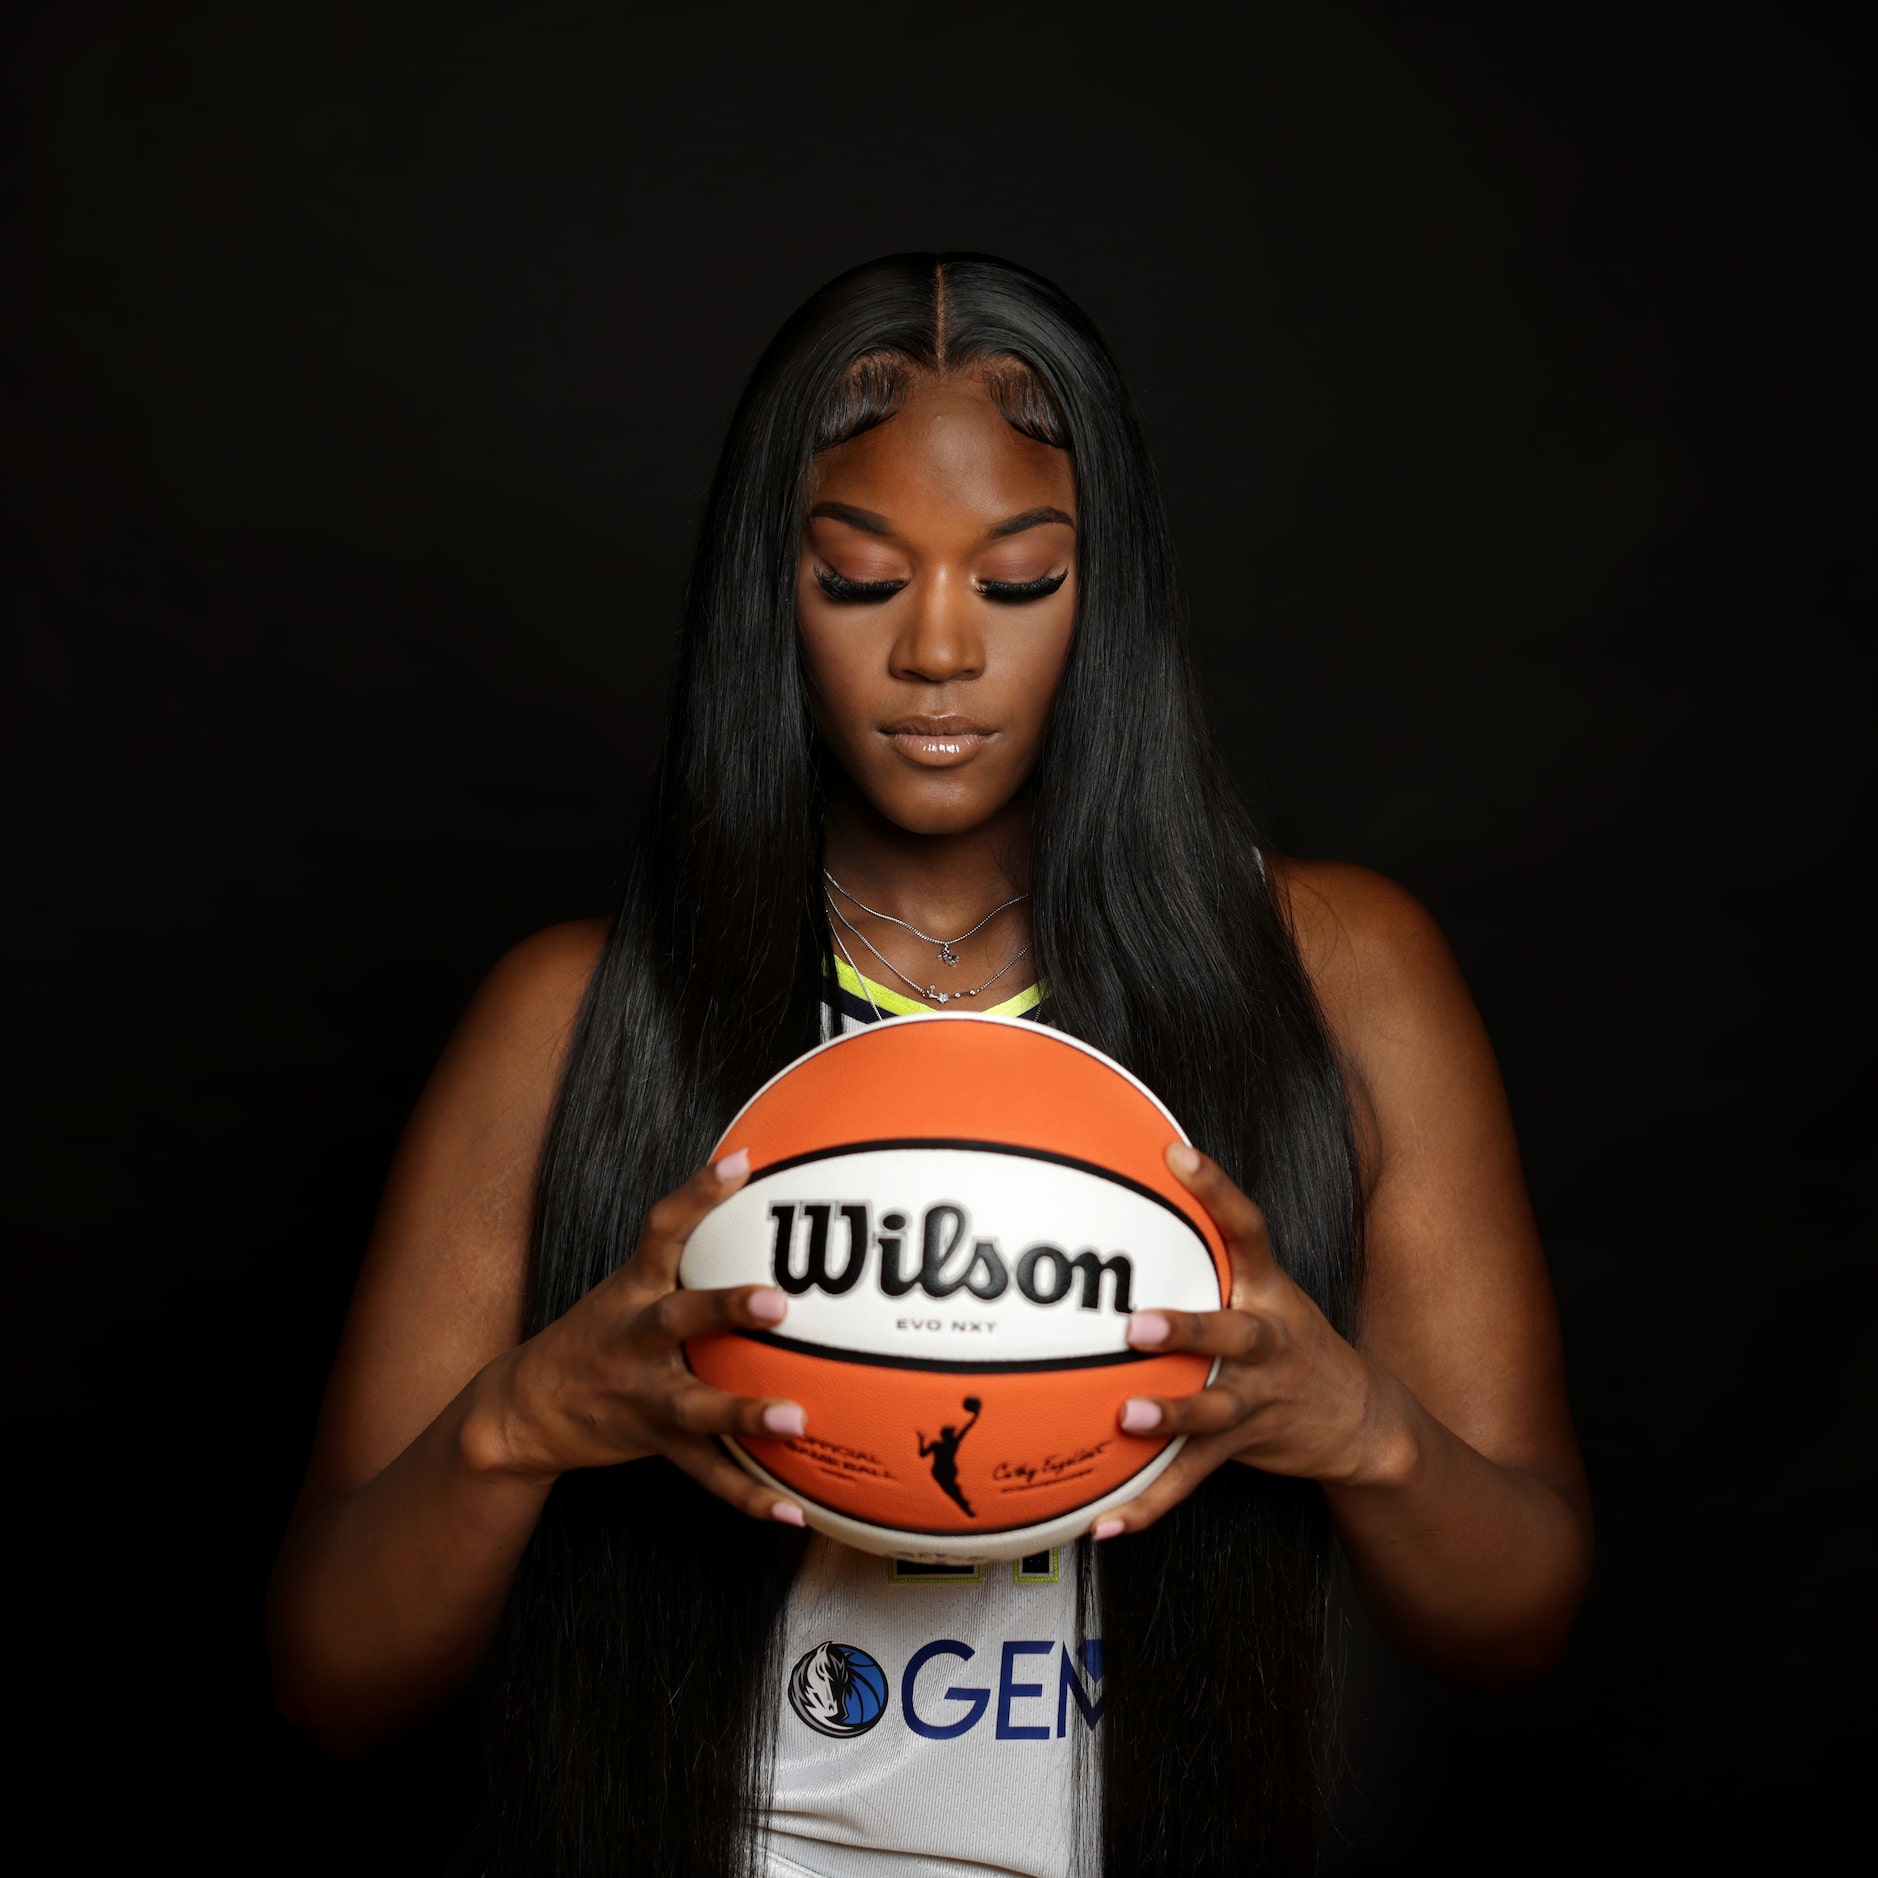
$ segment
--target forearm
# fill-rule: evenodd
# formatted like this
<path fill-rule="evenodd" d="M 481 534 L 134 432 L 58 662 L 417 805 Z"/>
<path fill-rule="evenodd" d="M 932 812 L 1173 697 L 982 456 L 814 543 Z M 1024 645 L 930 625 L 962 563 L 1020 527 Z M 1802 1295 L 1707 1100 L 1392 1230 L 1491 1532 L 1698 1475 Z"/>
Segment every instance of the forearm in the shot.
<path fill-rule="evenodd" d="M 269 1588 L 268 1625 L 277 1706 L 296 1726 L 335 1752 L 359 1752 L 398 1732 L 446 1699 L 474 1671 L 495 1632 L 513 1577 L 552 1484 L 552 1474 L 520 1471 L 507 1464 L 502 1422 L 504 1357 L 481 1372 L 389 1466 L 359 1489 L 306 1517 L 288 1537 Z"/>
<path fill-rule="evenodd" d="M 1373 1435 L 1364 1464 L 1349 1482 L 1323 1484 L 1332 1516 L 1372 1618 L 1403 1653 L 1453 1680 L 1480 1687 L 1515 1685 L 1545 1670 L 1561 1652 L 1589 1576 L 1592 1546 L 1588 1514 L 1557 1487 L 1523 1469 L 1489 1460 L 1437 1420 L 1399 1380 L 1371 1364 L 1376 1381 L 1369 1409 Z"/>

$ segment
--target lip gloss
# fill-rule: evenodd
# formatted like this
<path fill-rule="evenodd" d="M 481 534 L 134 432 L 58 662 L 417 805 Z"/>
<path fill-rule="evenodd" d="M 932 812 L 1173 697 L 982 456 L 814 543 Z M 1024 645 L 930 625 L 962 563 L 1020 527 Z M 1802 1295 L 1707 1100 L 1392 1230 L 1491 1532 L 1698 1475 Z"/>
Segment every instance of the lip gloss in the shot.
<path fill-rule="evenodd" d="M 970 761 L 997 733 L 981 723 L 960 713 L 912 713 L 881 727 L 881 732 L 905 759 L 921 767 L 948 768 Z"/>
<path fill-rule="evenodd" d="M 955 766 L 970 760 L 991 740 L 986 733 L 953 731 L 937 732 L 904 730 L 888 733 L 888 740 L 903 757 L 923 767 L 942 768 Z"/>

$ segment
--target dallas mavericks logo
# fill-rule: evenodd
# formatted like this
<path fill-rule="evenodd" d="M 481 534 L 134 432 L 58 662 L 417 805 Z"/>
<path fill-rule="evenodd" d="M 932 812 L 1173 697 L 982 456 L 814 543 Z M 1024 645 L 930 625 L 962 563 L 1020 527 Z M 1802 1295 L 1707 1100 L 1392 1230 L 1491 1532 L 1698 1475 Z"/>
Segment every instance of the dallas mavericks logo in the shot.
<path fill-rule="evenodd" d="M 876 1660 L 856 1646 L 827 1641 L 806 1653 L 795 1665 L 788 1680 L 789 1701 L 799 1717 L 820 1734 L 840 1738 L 856 1737 L 872 1729 L 885 1711 L 887 1691 L 885 1674 Z"/>

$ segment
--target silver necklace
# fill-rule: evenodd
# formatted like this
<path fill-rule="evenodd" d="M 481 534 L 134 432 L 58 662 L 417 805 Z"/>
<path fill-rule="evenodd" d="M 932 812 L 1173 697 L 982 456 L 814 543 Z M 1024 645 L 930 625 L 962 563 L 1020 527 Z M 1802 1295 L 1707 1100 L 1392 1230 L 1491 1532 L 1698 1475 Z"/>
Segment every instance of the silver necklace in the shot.
<path fill-rule="evenodd" d="M 835 943 L 859 983 L 876 1020 L 881 1020 L 883 1015 L 869 987 L 869 982 L 864 975 L 860 973 L 839 933 L 831 933 Z"/>
<path fill-rule="evenodd" d="M 1030 949 L 1028 942 L 985 981 L 971 989 L 942 992 L 934 985 L 921 987 L 878 951 L 861 931 L 842 915 L 831 897 L 824 895 L 832 916 L 873 955 L 875 959 L 917 995 L 943 1006 L 957 999 L 977 996 L 1009 972 Z M 844 956 L 865 987 L 866 981 L 837 935 L 835 936 Z"/>
<path fill-rule="evenodd" d="M 929 935 L 910 922 L 869 907 L 841 885 L 824 866 L 824 876 L 842 897 L 866 914 L 898 926 L 937 948 L 939 960 L 950 967 L 956 967 L 960 959 L 953 948 L 974 936 L 1003 911 L 1029 897 L 1027 892 L 1017 895 L 996 907 L 967 932 L 948 940 Z"/>

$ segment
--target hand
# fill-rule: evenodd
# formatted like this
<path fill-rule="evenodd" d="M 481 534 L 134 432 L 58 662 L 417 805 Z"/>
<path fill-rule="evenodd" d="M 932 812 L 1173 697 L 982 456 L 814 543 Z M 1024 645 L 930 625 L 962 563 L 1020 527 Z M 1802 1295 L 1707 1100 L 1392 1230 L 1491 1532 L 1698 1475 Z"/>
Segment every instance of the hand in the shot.
<path fill-rule="evenodd" d="M 557 1321 L 509 1354 L 502 1422 L 506 1471 L 551 1475 L 662 1454 L 725 1501 L 757 1518 L 804 1524 L 801 1509 L 750 1478 L 727 1457 L 715 1437 L 804 1434 L 806 1413 L 798 1403 L 738 1397 L 703 1384 L 686 1366 L 682 1345 L 692 1337 L 741 1329 L 773 1329 L 786 1315 L 787 1299 L 782 1291 L 753 1285 L 717 1290 L 677 1290 L 678 1265 L 686 1241 L 706 1215 L 745 1183 L 749 1155 L 741 1150 L 700 1171 L 652 1207 L 632 1257 Z"/>
<path fill-rule="evenodd" d="M 1174 1461 L 1141 1495 L 1094 1525 L 1098 1540 L 1145 1529 L 1229 1458 L 1278 1474 L 1349 1483 L 1367 1474 L 1377 1443 L 1375 1407 L 1383 1378 L 1327 1321 L 1315 1303 L 1275 1262 L 1263 1214 L 1214 1162 L 1181 1143 L 1167 1150 L 1167 1164 L 1218 1224 L 1232 1263 L 1234 1280 L 1228 1308 L 1214 1312 L 1135 1311 L 1128 1340 L 1138 1350 L 1196 1352 L 1221 1359 L 1211 1385 L 1182 1398 L 1131 1397 L 1121 1408 L 1120 1426 L 1130 1433 L 1164 1432 L 1188 1438 Z"/>

